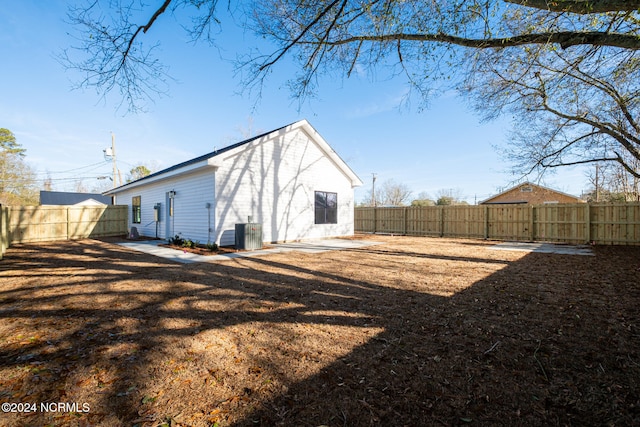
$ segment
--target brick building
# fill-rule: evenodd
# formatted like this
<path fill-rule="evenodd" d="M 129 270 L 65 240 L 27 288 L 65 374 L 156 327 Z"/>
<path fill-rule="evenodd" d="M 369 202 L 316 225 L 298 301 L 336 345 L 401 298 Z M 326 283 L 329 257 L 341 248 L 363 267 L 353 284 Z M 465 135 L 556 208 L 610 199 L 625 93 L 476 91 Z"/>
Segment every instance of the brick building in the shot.
<path fill-rule="evenodd" d="M 555 190 L 528 182 L 525 182 L 500 193 L 485 200 L 480 202 L 480 204 L 540 204 L 561 203 L 565 204 L 578 203 L 583 203 L 584 201 L 574 196 Z"/>

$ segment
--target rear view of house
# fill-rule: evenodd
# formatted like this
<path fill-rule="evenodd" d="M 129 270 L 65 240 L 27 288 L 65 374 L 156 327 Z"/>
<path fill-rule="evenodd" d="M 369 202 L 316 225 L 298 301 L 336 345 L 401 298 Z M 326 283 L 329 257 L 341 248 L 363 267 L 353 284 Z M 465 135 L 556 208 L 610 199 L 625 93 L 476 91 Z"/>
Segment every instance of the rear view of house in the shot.
<path fill-rule="evenodd" d="M 135 226 L 140 234 L 152 237 L 168 238 L 177 235 L 202 242 L 213 242 L 223 245 L 232 245 L 235 241 L 235 224 L 251 222 L 262 223 L 264 242 L 276 242 L 353 235 L 354 188 L 363 184 L 356 175 L 305 119 L 173 166 L 104 193 L 115 197 L 115 204 L 129 205 L 129 227 Z"/>

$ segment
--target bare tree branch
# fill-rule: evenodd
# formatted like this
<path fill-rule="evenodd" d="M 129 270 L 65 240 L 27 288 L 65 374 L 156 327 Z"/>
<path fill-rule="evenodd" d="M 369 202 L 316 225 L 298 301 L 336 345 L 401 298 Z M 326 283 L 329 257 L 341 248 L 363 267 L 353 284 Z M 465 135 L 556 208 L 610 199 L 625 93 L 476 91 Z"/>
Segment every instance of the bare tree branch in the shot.
<path fill-rule="evenodd" d="M 441 33 L 431 34 L 420 34 L 402 33 L 375 35 L 352 36 L 336 40 L 322 40 L 318 42 L 302 42 L 298 39 L 295 43 L 306 44 L 323 44 L 329 46 L 338 46 L 362 41 L 375 42 L 406 41 L 447 43 L 465 47 L 481 49 L 489 49 L 536 44 L 558 44 L 564 49 L 574 46 L 580 45 L 616 47 L 634 50 L 640 49 L 640 36 L 599 32 L 562 31 L 533 34 L 524 34 L 510 37 L 496 38 L 468 38 Z"/>
<path fill-rule="evenodd" d="M 568 12 L 580 14 L 589 14 L 610 12 L 636 10 L 640 8 L 640 2 L 636 1 L 622 0 L 530 0 L 504 0 L 505 2 L 538 9 L 559 12 Z"/>
<path fill-rule="evenodd" d="M 413 93 L 417 92 L 423 102 L 446 81 L 445 89 L 457 88 L 473 99 L 479 112 L 488 120 L 507 112 L 519 122 L 511 158 L 522 171 L 606 161 L 626 165 L 626 173 L 639 173 L 636 166 L 640 162 L 640 1 L 564 0 L 451 0 L 442 3 L 429 0 L 325 0 L 314 2 L 295 0 L 250 0 L 247 28 L 277 45 L 265 53 L 255 49 L 239 61 L 247 90 L 262 86 L 273 67 L 289 55 L 300 67 L 287 83 L 296 97 L 302 99 L 315 93 L 323 75 L 342 74 L 345 78 L 364 71 L 375 75 L 382 68 L 395 78 L 401 76 Z M 143 50 L 141 36 L 157 25 L 159 16 L 180 7 L 196 11 L 190 34 L 196 39 L 206 36 L 210 41 L 209 26 L 217 20 L 214 13 L 219 0 L 163 0 L 160 6 L 148 6 L 141 0 L 131 0 L 140 10 L 121 10 L 122 22 L 103 22 L 80 12 L 76 16 L 78 25 L 84 26 L 91 36 L 80 49 L 89 54 L 89 59 L 72 64 L 85 73 L 82 87 L 95 86 L 105 93 L 116 88 L 131 105 L 155 90 L 153 81 L 166 78 L 161 64 L 151 56 L 153 48 Z M 130 23 L 133 15 L 152 9 L 151 18 L 143 25 Z"/>
<path fill-rule="evenodd" d="M 147 24 L 138 27 L 129 40 L 127 47 L 122 54 L 122 62 L 124 63 L 126 60 L 133 44 L 136 38 L 141 31 L 146 34 L 146 33 L 151 27 L 159 16 L 165 12 L 172 0 L 165 0 L 162 6 L 158 9 L 155 12 L 147 23 Z"/>
<path fill-rule="evenodd" d="M 619 153 L 616 152 L 617 158 L 615 159 L 628 173 L 637 178 L 640 178 L 640 171 L 637 166 L 637 162 L 635 167 L 627 162 L 624 157 Z M 638 160 L 637 157 L 636 160 Z"/>
<path fill-rule="evenodd" d="M 291 49 L 297 44 L 301 42 L 303 38 L 311 29 L 317 23 L 329 13 L 339 2 L 339 0 L 334 0 L 308 25 L 304 27 L 297 37 L 296 37 L 290 42 L 286 46 L 279 50 L 278 54 L 270 60 L 266 62 L 259 67 L 260 71 L 262 71 L 267 68 L 271 66 L 277 62 Z M 334 20 L 336 19 L 332 20 L 332 24 L 336 21 Z M 342 1 L 344 6 L 345 0 Z"/>

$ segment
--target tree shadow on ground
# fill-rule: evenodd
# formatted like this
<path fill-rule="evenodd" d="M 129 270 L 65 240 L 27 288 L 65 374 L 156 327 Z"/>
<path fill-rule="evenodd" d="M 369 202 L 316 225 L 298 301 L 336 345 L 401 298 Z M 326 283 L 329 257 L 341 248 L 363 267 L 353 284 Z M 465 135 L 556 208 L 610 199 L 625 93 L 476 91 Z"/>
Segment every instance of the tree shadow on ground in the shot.
<path fill-rule="evenodd" d="M 8 425 L 48 424 L 157 425 L 163 422 L 187 425 L 419 425 L 480 423 L 502 425 L 597 424 L 635 424 L 640 422 L 640 345 L 637 308 L 640 297 L 639 248 L 598 248 L 595 258 L 544 254 L 508 255 L 480 248 L 469 254 L 458 248 L 447 250 L 438 240 L 386 238 L 386 250 L 276 255 L 211 264 L 178 265 L 97 241 L 22 246 L 11 250 L 0 265 L 0 354 L 2 402 L 90 402 L 91 412 L 5 414 Z"/>
<path fill-rule="evenodd" d="M 449 298 L 438 298 L 419 292 L 382 292 L 368 300 L 384 331 L 308 379 L 295 384 L 283 394 L 243 420 L 237 425 L 401 425 L 466 424 L 473 421 L 491 425 L 609 424 L 636 424 L 639 420 L 640 391 L 638 387 L 639 357 L 638 314 L 634 307 L 640 296 L 638 285 L 640 263 L 637 248 L 601 248 L 595 264 L 587 257 L 527 255 Z M 269 263 L 267 258 L 256 262 Z M 476 262 L 488 262 L 477 257 Z"/>

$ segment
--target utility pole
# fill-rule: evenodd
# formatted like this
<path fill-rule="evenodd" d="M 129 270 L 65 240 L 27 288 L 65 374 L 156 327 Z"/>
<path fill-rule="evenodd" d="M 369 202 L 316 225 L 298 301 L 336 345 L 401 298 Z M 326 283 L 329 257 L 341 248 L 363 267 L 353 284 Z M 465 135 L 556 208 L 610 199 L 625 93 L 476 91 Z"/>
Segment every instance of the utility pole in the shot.
<path fill-rule="evenodd" d="M 105 158 L 110 157 L 112 161 L 113 171 L 113 188 L 116 188 L 118 185 L 118 179 L 119 173 L 116 162 L 115 138 L 115 136 L 112 131 L 111 136 L 111 147 L 103 150 Z M 122 180 L 120 177 L 119 183 L 122 184 Z"/>
<path fill-rule="evenodd" d="M 377 179 L 376 173 L 372 173 L 372 206 L 375 207 L 376 207 L 376 203 L 375 188 L 376 177 Z"/>
<path fill-rule="evenodd" d="M 115 136 L 112 131 L 111 135 L 112 145 L 111 147 L 112 151 L 113 177 L 113 181 L 114 189 L 117 185 L 116 186 L 117 168 L 116 161 L 115 140 Z"/>

